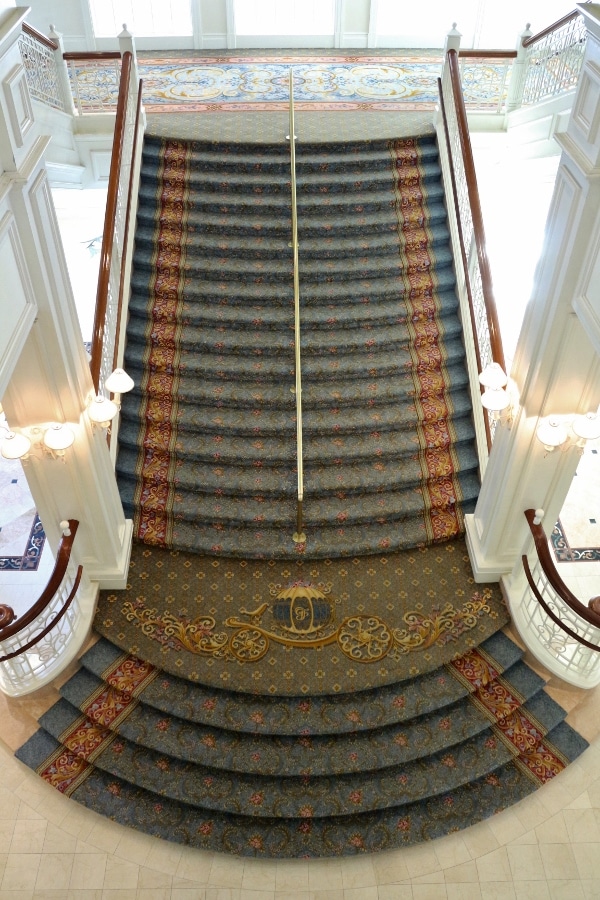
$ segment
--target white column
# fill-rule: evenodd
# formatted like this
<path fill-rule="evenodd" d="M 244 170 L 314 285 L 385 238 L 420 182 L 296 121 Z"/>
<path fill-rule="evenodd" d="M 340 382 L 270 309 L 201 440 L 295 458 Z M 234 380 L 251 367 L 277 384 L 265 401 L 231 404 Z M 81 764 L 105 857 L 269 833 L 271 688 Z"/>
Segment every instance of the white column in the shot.
<path fill-rule="evenodd" d="M 600 399 L 600 171 L 600 3 L 578 5 L 589 31 L 585 57 L 567 133 L 559 137 L 563 152 L 547 221 L 545 243 L 517 347 L 511 376 L 519 396 L 519 406 L 511 429 L 501 425 L 494 442 L 475 513 L 467 518 L 467 541 L 476 581 L 493 581 L 510 572 L 520 556 L 529 531 L 523 513 L 527 507 L 546 509 L 545 525 L 551 528 L 564 502 L 579 459 L 577 449 L 547 454 L 535 434 L 540 418 L 552 414 L 575 414 L 597 409 Z M 525 206 L 514 215 L 527 214 Z"/>
<path fill-rule="evenodd" d="M 104 587 L 122 587 L 126 584 L 133 523 L 125 520 L 104 432 L 93 431 L 85 410 L 93 389 L 43 157 L 49 138 L 39 136 L 17 47 L 21 16 L 28 10 L 15 10 L 0 29 L 0 165 L 3 171 L 0 194 L 0 316 L 3 330 L 0 342 L 0 386 L 5 413 L 12 429 L 38 427 L 40 437 L 49 423 L 68 423 L 75 435 L 75 441 L 63 460 L 53 459 L 35 448 L 25 469 L 33 498 L 54 550 L 61 539 L 60 520 L 79 519 L 80 525 L 73 553 L 77 563 L 83 563 L 86 577 Z"/>

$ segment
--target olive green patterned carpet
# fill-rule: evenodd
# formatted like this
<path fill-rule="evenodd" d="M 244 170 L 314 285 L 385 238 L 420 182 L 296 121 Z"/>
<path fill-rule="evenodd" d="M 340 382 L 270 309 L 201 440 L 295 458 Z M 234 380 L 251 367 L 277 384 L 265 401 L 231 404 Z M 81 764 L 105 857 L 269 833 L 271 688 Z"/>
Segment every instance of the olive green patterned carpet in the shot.
<path fill-rule="evenodd" d="M 133 653 L 172 673 L 213 686 L 272 695 L 343 693 L 387 684 L 428 672 L 485 640 L 509 619 L 498 585 L 475 585 L 463 539 L 436 546 L 371 557 L 316 560 L 266 561 L 214 558 L 134 544 L 127 590 L 102 592 L 96 619 L 96 630 L 126 651 Z"/>

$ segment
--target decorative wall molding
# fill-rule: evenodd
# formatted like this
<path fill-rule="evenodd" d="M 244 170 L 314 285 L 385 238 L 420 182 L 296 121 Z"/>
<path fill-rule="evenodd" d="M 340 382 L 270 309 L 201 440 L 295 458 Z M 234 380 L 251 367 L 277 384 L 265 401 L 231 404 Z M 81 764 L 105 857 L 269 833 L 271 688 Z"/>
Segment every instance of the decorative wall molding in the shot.
<path fill-rule="evenodd" d="M 4 392 L 19 358 L 22 349 L 37 312 L 37 306 L 23 248 L 14 216 L 11 210 L 6 209 L 0 221 L 0 271 L 2 275 L 2 285 L 5 296 L 10 298 L 10 303 L 3 306 L 2 325 L 0 332 L 0 396 Z"/>
<path fill-rule="evenodd" d="M 24 69 L 22 65 L 16 65 L 3 80 L 3 89 L 11 127 L 15 144 L 19 148 L 24 145 L 26 136 L 34 124 L 34 116 Z"/>

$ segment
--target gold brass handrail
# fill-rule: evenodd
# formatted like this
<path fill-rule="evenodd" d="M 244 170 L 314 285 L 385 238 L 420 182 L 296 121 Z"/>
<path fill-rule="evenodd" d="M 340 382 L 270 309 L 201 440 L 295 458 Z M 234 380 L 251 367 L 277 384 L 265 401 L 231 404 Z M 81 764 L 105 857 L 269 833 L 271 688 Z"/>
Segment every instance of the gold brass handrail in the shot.
<path fill-rule="evenodd" d="M 293 70 L 290 66 L 289 77 L 289 128 L 291 179 L 292 235 L 293 262 L 295 357 L 295 383 L 297 434 L 297 511 L 296 530 L 293 536 L 294 543 L 303 543 L 307 540 L 303 530 L 303 467 L 302 444 L 302 396 L 300 346 L 300 301 L 298 251 L 297 206 L 296 197 L 294 106 L 293 93 Z"/>

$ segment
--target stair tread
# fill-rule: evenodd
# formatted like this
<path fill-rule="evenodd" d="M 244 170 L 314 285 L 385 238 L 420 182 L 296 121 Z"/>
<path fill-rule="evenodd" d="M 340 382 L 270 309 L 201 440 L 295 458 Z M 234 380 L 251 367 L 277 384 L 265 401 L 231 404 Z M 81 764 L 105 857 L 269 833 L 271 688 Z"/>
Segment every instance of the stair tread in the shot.
<path fill-rule="evenodd" d="M 94 755 L 94 765 L 122 779 L 187 804 L 205 809 L 264 817 L 301 818 L 308 806 L 311 817 L 326 817 L 377 810 L 425 799 L 450 790 L 493 771 L 517 754 L 496 738 L 491 728 L 487 728 L 458 745 L 384 769 L 346 774 L 329 775 L 287 776 L 285 767 L 275 776 L 253 773 L 231 772 L 170 757 L 165 753 L 133 744 L 123 739 L 115 740 L 109 731 L 104 730 L 104 742 Z M 41 726 L 76 753 L 81 743 L 80 731 L 97 729 L 87 719 L 82 723 L 80 713 L 63 698 L 39 719 Z M 76 737 L 71 742 L 64 732 L 72 732 L 74 723 L 78 725 Z"/>
<path fill-rule="evenodd" d="M 467 696 L 449 705 L 411 720 L 359 732 L 309 735 L 302 729 L 295 735 L 270 735 L 265 731 L 252 735 L 229 728 L 222 728 L 190 722 L 137 702 L 84 670 L 60 688 L 61 695 L 68 703 L 64 713 L 65 721 L 74 721 L 80 713 L 130 742 L 190 763 L 197 763 L 224 771 L 261 775 L 276 775 L 280 770 L 293 777 L 370 772 L 391 767 L 456 745 L 489 727 L 494 717 Z M 564 710 L 550 701 L 543 703 L 536 699 L 544 683 L 520 660 L 507 671 L 506 676 L 513 690 L 516 682 L 521 700 L 543 721 L 547 730 L 564 718 Z M 487 686 L 484 696 L 506 692 L 503 678 L 500 683 L 493 681 Z M 48 729 L 58 738 L 67 725 Z M 124 711 L 116 720 L 111 720 L 114 708 Z"/>
<path fill-rule="evenodd" d="M 166 674 L 124 652 L 105 638 L 101 638 L 80 658 L 84 669 L 117 689 L 121 688 L 156 710 L 190 721 L 242 733 L 281 735 L 310 735 L 358 732 L 404 722 L 436 712 L 464 698 L 471 689 L 484 687 L 522 658 L 522 650 L 499 630 L 480 645 L 490 663 L 477 667 L 477 678 L 472 686 L 440 670 L 401 682 L 352 693 L 334 692 L 317 696 L 281 696 L 248 694 L 237 691 L 211 687 L 170 674 Z M 141 672 L 137 682 L 141 687 L 132 689 L 130 672 Z M 79 672 L 72 680 L 81 677 Z"/>
<path fill-rule="evenodd" d="M 221 849 L 241 856 L 280 857 L 339 856 L 390 849 L 420 841 L 425 827 L 428 839 L 463 828 L 535 791 L 536 783 L 518 762 L 511 760 L 491 773 L 453 790 L 444 792 L 433 820 L 427 803 L 414 803 L 375 812 L 323 818 L 304 817 L 285 821 L 222 813 L 195 808 L 131 785 L 88 764 L 82 766 L 80 780 L 74 792 L 78 801 L 123 824 L 131 824 L 131 811 L 135 811 L 135 824 L 152 834 L 204 849 Z M 60 750 L 61 744 L 41 730 L 17 752 L 17 756 L 34 769 Z M 547 739 L 560 743 L 568 739 L 564 725 L 552 731 Z M 584 750 L 584 743 L 572 740 L 572 755 Z M 66 753 L 67 763 L 72 754 Z"/>

